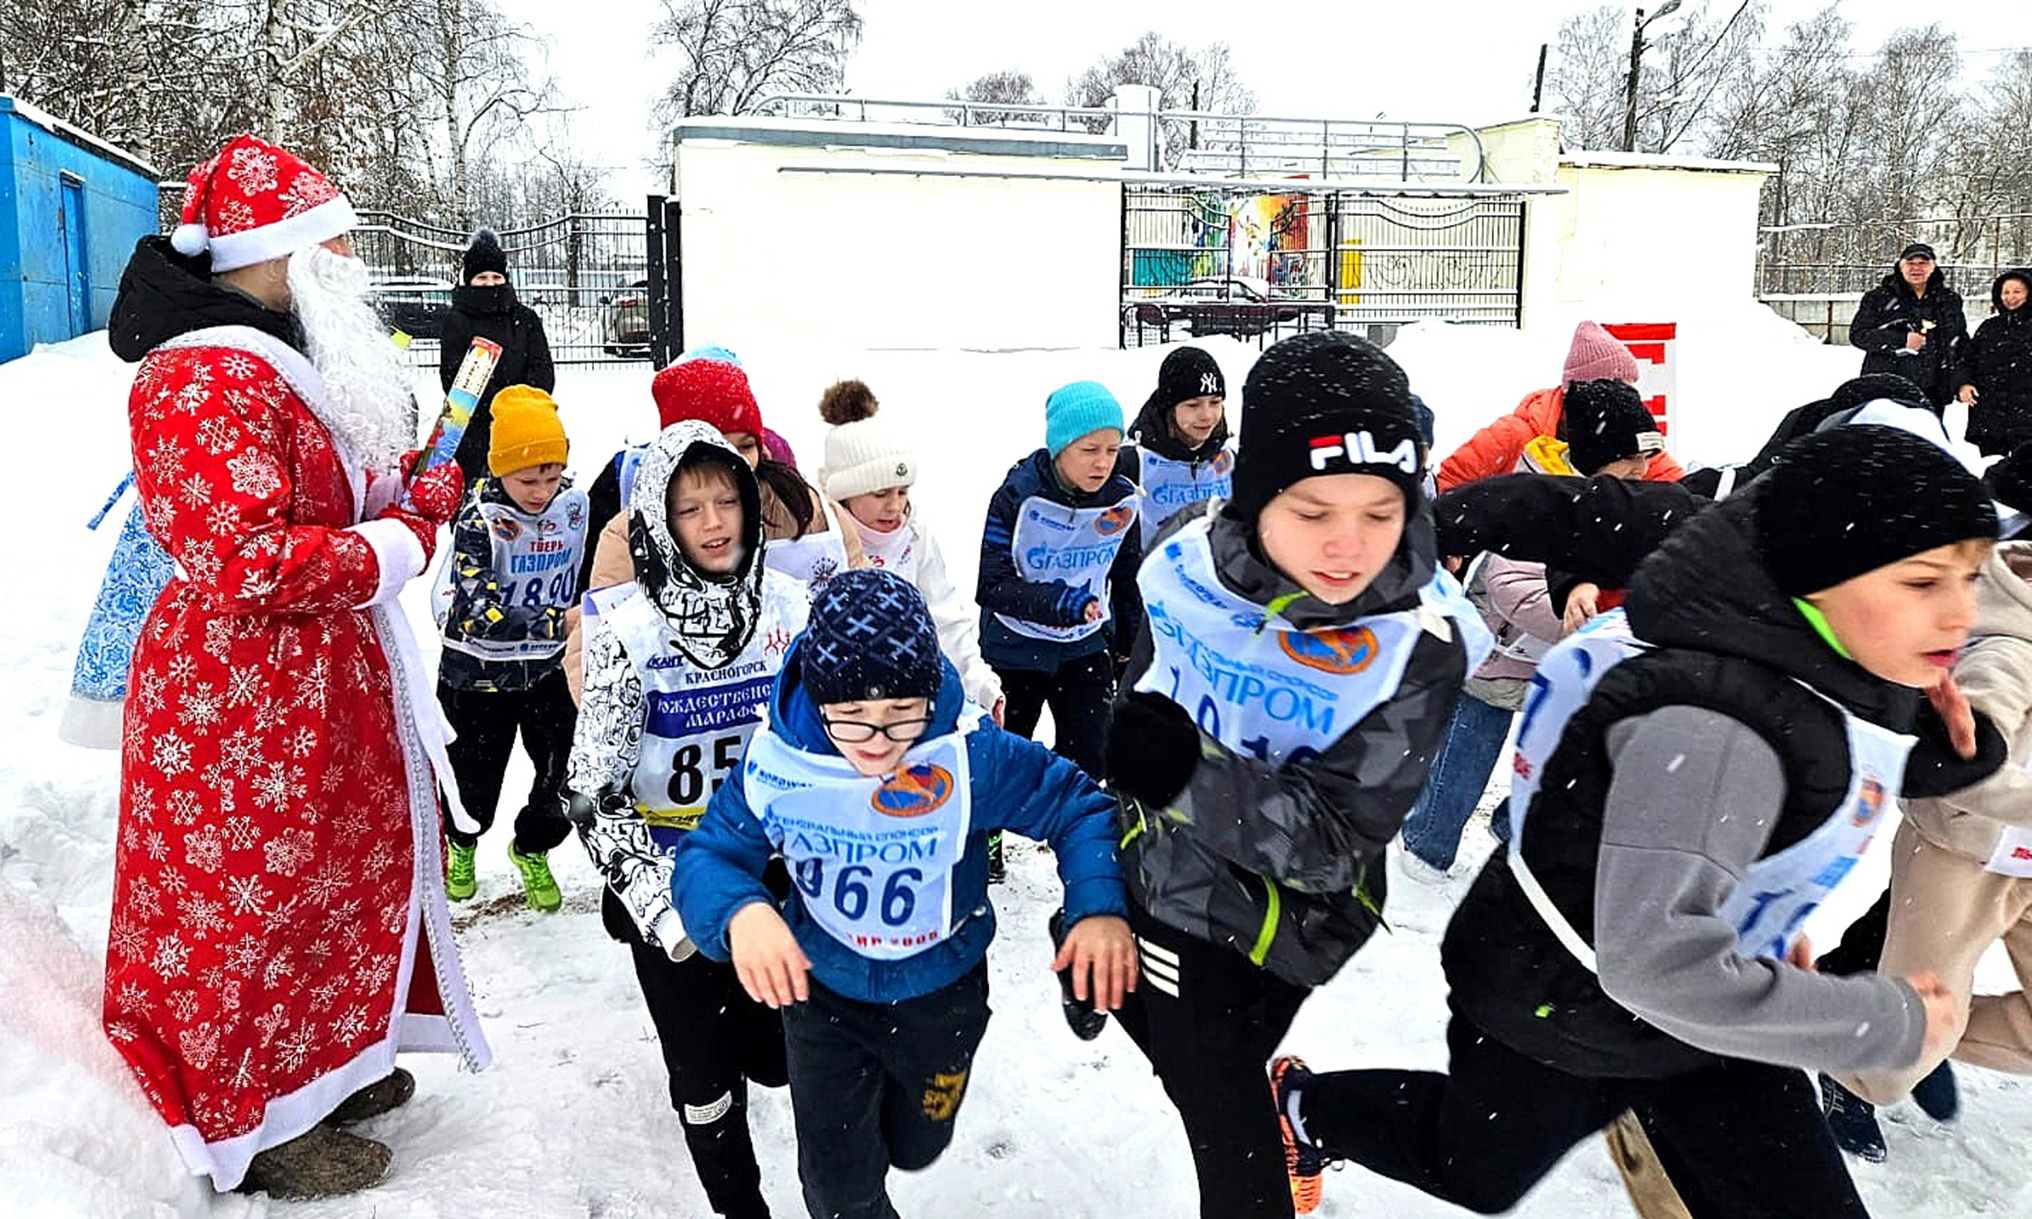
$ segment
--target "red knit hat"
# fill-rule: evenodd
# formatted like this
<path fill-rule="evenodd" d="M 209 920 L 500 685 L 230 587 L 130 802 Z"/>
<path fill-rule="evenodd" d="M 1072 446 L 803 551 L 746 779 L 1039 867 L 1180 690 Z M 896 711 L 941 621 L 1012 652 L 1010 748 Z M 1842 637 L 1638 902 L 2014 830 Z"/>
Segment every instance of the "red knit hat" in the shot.
<path fill-rule="evenodd" d="M 172 232 L 171 243 L 179 253 L 193 257 L 209 248 L 213 272 L 227 271 L 288 255 L 294 251 L 345 234 L 359 224 L 352 205 L 324 175 L 294 155 L 249 133 L 233 138 L 216 157 L 193 168 L 188 178 L 180 225 Z"/>
<path fill-rule="evenodd" d="M 1583 321 L 1576 328 L 1562 375 L 1562 385 L 1569 385 L 1578 382 L 1606 379 L 1635 383 L 1641 376 L 1638 364 L 1628 347 L 1594 321 Z"/>
<path fill-rule="evenodd" d="M 699 420 L 726 435 L 746 432 L 759 438 L 764 430 L 761 414 L 744 371 L 737 365 L 716 359 L 696 358 L 671 365 L 655 374 L 651 388 L 663 428 L 684 420 Z"/>

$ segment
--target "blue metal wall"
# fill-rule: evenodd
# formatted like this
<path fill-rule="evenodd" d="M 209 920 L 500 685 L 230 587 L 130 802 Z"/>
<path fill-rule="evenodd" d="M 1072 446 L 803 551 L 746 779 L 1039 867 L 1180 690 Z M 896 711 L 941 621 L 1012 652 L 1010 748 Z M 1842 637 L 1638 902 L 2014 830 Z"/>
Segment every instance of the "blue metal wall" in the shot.
<path fill-rule="evenodd" d="M 0 94 L 0 362 L 23 355 L 37 343 L 75 338 L 71 305 L 71 274 L 61 222 L 64 173 L 82 180 L 85 218 L 83 241 L 88 282 L 90 329 L 104 328 L 125 265 L 138 238 L 158 231 L 157 183 L 145 167 L 60 135 L 19 113 L 13 99 Z"/>

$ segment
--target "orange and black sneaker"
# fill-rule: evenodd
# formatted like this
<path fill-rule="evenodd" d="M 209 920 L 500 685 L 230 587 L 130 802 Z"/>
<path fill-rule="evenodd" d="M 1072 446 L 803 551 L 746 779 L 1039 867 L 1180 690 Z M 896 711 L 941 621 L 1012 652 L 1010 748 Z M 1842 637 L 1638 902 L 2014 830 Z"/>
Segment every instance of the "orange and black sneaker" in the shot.
<path fill-rule="evenodd" d="M 1311 1073 L 1302 1060 L 1293 1055 L 1275 1059 L 1270 1068 L 1269 1078 L 1278 1117 L 1294 1211 L 1300 1215 L 1311 1214 L 1320 1204 L 1325 1156 L 1317 1146 L 1303 1139 L 1293 1123 L 1291 1113 L 1294 1096 L 1310 1079 Z"/>

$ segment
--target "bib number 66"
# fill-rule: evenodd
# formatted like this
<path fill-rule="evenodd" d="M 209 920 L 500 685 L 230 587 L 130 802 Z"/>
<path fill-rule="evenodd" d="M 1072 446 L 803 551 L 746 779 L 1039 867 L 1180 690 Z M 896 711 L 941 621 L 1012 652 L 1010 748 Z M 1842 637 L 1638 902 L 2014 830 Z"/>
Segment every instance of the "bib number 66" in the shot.
<path fill-rule="evenodd" d="M 865 865 L 845 865 L 831 875 L 829 887 L 824 859 L 808 858 L 797 862 L 794 869 L 795 882 L 808 899 L 814 903 L 829 900 L 834 910 L 848 921 L 859 922 L 867 916 L 875 896 L 871 888 L 875 872 Z M 902 927 L 911 917 L 917 904 L 917 887 L 924 879 L 922 870 L 906 866 L 890 873 L 882 884 L 877 915 L 884 927 Z"/>

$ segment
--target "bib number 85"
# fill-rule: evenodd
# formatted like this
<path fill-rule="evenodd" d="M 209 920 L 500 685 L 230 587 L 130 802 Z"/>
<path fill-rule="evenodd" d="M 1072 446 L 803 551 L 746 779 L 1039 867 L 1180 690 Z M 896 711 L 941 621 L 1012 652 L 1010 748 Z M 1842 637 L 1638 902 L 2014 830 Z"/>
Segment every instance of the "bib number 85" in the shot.
<path fill-rule="evenodd" d="M 849 921 L 858 922 L 865 918 L 875 897 L 869 884 L 874 878 L 873 870 L 865 865 L 845 865 L 832 874 L 830 902 L 835 911 Z M 917 887 L 924 879 L 922 870 L 906 866 L 890 873 L 882 887 L 877 915 L 883 926 L 902 927 L 916 911 Z M 808 858 L 796 862 L 793 879 L 807 899 L 815 903 L 825 900 L 828 886 L 824 859 Z"/>
<path fill-rule="evenodd" d="M 708 779 L 711 791 L 716 791 L 729 773 L 740 764 L 740 757 L 747 738 L 742 735 L 728 735 L 712 740 L 711 774 L 705 772 L 705 745 L 691 741 L 679 747 L 673 755 L 668 791 L 671 803 L 678 807 L 690 807 L 699 803 L 709 795 Z"/>

